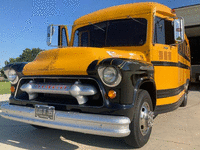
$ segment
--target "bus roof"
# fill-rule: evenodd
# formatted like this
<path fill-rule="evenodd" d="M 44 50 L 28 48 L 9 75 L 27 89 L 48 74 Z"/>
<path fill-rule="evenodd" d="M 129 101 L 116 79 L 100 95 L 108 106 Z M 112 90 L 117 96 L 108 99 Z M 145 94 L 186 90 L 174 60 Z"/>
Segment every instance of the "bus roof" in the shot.
<path fill-rule="evenodd" d="M 175 16 L 175 14 L 172 14 L 170 8 L 164 5 L 158 3 L 152 2 L 142 2 L 138 3 L 133 3 L 121 5 L 111 7 L 99 10 L 89 14 L 83 16 L 74 21 L 74 25 L 83 24 L 88 24 L 89 22 L 94 23 L 100 22 L 108 20 L 118 19 L 136 14 L 153 13 L 153 12 L 155 9 L 157 14 L 158 13 L 169 16 Z"/>

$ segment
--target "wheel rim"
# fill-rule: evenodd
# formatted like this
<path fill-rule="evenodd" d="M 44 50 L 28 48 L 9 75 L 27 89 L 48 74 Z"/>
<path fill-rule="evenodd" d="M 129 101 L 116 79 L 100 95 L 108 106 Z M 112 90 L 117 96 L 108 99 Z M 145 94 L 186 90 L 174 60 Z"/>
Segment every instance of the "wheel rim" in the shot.
<path fill-rule="evenodd" d="M 141 108 L 140 113 L 140 122 L 139 120 L 140 124 L 140 130 L 143 136 L 145 136 L 153 125 L 153 115 L 154 117 L 152 110 L 151 112 L 150 107 L 148 103 L 146 102 L 144 102 Z"/>

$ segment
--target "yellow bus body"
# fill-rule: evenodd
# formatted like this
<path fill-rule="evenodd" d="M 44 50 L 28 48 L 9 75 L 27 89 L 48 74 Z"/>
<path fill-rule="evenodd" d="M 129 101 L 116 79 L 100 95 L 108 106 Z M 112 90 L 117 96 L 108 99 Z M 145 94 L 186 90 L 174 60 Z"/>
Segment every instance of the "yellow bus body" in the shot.
<path fill-rule="evenodd" d="M 90 63 L 94 60 L 98 60 L 100 61 L 106 58 L 114 58 L 112 57 L 140 60 L 155 64 L 154 67 L 154 78 L 156 85 L 156 90 L 162 92 L 166 90 L 176 90 L 177 95 L 175 95 L 165 98 L 157 97 L 156 106 L 171 104 L 177 102 L 184 93 L 183 91 L 186 90 L 183 87 L 190 78 L 190 56 L 189 45 L 186 35 L 185 40 L 186 46 L 179 51 L 179 44 L 171 45 L 153 43 L 154 27 L 154 22 L 153 20 L 155 16 L 169 20 L 173 20 L 176 15 L 172 12 L 170 8 L 161 4 L 148 2 L 149 3 L 138 3 L 121 5 L 103 9 L 84 16 L 80 18 L 75 21 L 72 29 L 71 40 L 68 48 L 61 48 L 50 50 L 43 52 L 32 62 L 25 66 L 23 70 L 23 75 L 87 75 L 87 68 Z M 134 18 L 145 18 L 147 21 L 147 36 L 146 43 L 141 46 L 124 46 L 96 48 L 90 47 L 73 47 L 73 42 L 75 31 L 79 28 L 87 25 L 105 21 L 109 20 L 122 19 L 126 19 L 131 17 Z M 113 56 L 109 55 L 108 52 L 112 52 L 115 54 Z M 183 56 L 187 55 L 188 60 Z"/>

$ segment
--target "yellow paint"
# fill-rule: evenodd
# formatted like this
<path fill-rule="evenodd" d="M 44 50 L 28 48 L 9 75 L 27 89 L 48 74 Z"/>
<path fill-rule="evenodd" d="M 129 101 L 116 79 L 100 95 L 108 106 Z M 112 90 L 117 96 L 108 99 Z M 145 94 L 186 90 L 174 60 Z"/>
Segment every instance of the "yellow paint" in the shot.
<path fill-rule="evenodd" d="M 95 60 L 99 60 L 100 61 L 106 58 L 126 58 L 146 61 L 145 56 L 143 53 L 138 51 L 132 52 L 135 55 L 131 55 L 125 51 L 121 50 L 109 49 L 103 48 L 81 47 L 70 47 L 68 48 L 62 48 L 51 50 L 45 51 L 39 54 L 34 61 L 26 65 L 23 70 L 23 74 L 26 75 L 87 75 L 87 69 L 90 64 L 91 63 Z"/>
<path fill-rule="evenodd" d="M 171 13 L 171 9 L 168 7 L 164 5 L 158 3 L 148 2 L 143 2 L 141 3 L 135 3 L 127 4 L 116 6 L 111 7 L 103 9 L 81 17 L 74 22 L 74 25 L 79 25 L 83 24 L 85 25 L 90 23 L 88 22 L 94 23 L 101 22 L 106 20 L 110 20 L 117 19 L 127 18 L 127 16 L 136 15 L 146 14 L 149 13 L 153 13 L 154 9 L 156 9 L 157 13 L 162 14 L 160 15 L 167 14 L 172 17 L 175 16 L 175 15 Z"/>
<path fill-rule="evenodd" d="M 172 104 L 178 101 L 185 92 L 184 89 L 182 92 L 175 96 L 164 98 L 157 99 L 157 106 L 169 104 Z"/>
<path fill-rule="evenodd" d="M 165 90 L 170 89 L 177 88 L 185 84 L 187 79 L 190 79 L 190 70 L 188 69 L 178 67 L 174 66 L 154 66 L 154 74 L 156 86 L 157 90 Z M 190 62 L 180 55 L 178 53 L 178 45 L 173 46 L 162 44 L 155 44 L 155 45 L 151 47 L 151 61 L 154 61 L 178 63 L 180 62 L 190 67 Z M 179 96 L 176 96 L 166 98 L 158 99 L 157 100 L 157 105 L 164 105 L 173 103 L 178 101 L 180 95 L 181 97 L 184 93 L 182 91 L 182 95 L 180 92 Z M 164 58 L 164 52 L 171 53 L 171 60 L 167 55 L 167 59 Z M 161 50 L 163 53 L 163 55 L 162 60 L 159 54 Z M 187 37 L 186 36 L 186 41 L 189 45 L 188 41 Z"/>
<path fill-rule="evenodd" d="M 155 76 L 155 81 L 157 90 L 159 90 L 170 89 L 179 87 L 178 81 L 179 79 L 178 72 L 178 70 L 179 72 L 178 67 L 165 66 L 166 67 L 160 66 L 154 66 L 155 73 L 154 78 Z M 175 82 L 176 81 L 178 82 Z"/>
<path fill-rule="evenodd" d="M 62 29 L 65 29 L 66 33 L 65 31 L 65 35 L 67 40 L 67 45 L 69 45 L 69 36 L 67 30 L 68 32 L 67 26 L 63 25 L 61 25 L 60 28 L 60 39 L 63 39 L 62 38 Z M 60 40 L 60 41 L 59 45 L 63 45 L 60 43 L 63 41 Z"/>

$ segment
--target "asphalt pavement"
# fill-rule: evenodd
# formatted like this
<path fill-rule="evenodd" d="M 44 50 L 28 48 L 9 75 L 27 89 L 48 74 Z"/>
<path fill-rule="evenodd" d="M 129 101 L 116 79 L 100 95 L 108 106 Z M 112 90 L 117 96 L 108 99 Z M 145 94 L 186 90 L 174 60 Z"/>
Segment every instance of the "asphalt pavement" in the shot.
<path fill-rule="evenodd" d="M 22 150 L 26 149 L 33 150 L 60 150 L 64 149 L 69 150 L 93 150 L 118 149 L 123 149 L 127 150 L 132 148 L 126 145 L 122 139 L 85 134 L 73 132 L 51 129 L 37 129 L 28 124 L 18 122 L 6 119 L 0 117 L 0 150 Z M 200 150 L 200 85 L 196 84 L 191 86 L 189 93 L 188 104 L 186 107 L 181 107 L 174 111 L 167 113 L 158 115 L 155 119 L 153 128 L 152 133 L 150 139 L 146 145 L 139 150 Z M 0 95 L 0 105 L 9 99 L 9 95 Z"/>

